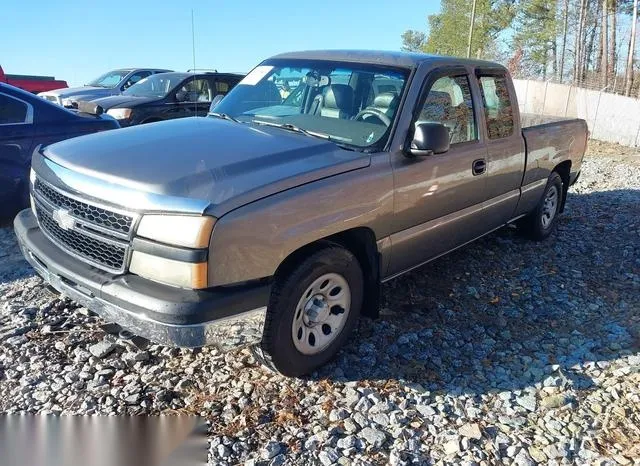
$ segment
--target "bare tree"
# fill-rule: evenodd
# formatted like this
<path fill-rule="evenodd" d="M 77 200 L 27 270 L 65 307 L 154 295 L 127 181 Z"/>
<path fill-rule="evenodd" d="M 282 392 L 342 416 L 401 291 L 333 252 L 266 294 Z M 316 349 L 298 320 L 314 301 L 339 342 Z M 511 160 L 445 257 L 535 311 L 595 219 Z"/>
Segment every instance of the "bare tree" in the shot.
<path fill-rule="evenodd" d="M 564 0 L 563 11 L 563 32 L 562 47 L 560 63 L 559 70 L 560 74 L 559 78 L 562 83 L 563 77 L 564 68 L 565 60 L 565 56 L 567 36 L 568 16 L 569 0 Z"/>
<path fill-rule="evenodd" d="M 608 0 L 603 0 L 602 3 L 601 37 L 600 54 L 600 60 L 599 67 L 602 74 L 602 87 L 605 88 L 608 86 L 608 72 L 609 68 L 608 63 L 608 52 L 609 54 L 608 45 Z"/>
<path fill-rule="evenodd" d="M 583 63 L 582 57 L 584 52 L 582 47 L 584 42 L 583 38 L 584 34 L 585 18 L 586 14 L 587 0 L 580 0 L 579 13 L 579 20 L 577 32 L 575 38 L 575 47 L 574 70 L 574 80 L 578 85 L 581 80 Z"/>
<path fill-rule="evenodd" d="M 610 34 L 608 46 L 609 46 L 608 54 L 608 66 L 607 71 L 608 79 L 613 79 L 616 75 L 616 63 L 617 59 L 616 46 L 617 13 L 617 0 L 608 0 L 608 18 L 610 21 Z"/>
<path fill-rule="evenodd" d="M 635 48 L 635 44 L 636 28 L 638 16 L 638 6 L 639 0 L 635 0 L 633 8 L 631 31 L 629 41 L 629 47 L 626 70 L 625 79 L 625 95 L 630 97 L 633 81 L 633 69 Z"/>

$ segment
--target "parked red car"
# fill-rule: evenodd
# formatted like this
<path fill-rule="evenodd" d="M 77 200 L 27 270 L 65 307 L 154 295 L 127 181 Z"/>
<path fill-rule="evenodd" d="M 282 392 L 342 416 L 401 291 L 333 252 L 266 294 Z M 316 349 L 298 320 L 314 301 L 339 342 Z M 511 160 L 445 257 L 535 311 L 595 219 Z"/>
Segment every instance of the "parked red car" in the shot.
<path fill-rule="evenodd" d="M 1 66 L 0 67 L 0 82 L 6 83 L 35 94 L 42 92 L 68 87 L 66 81 L 61 80 L 57 80 L 53 77 L 49 76 L 12 75 L 10 74 L 5 74 Z"/>

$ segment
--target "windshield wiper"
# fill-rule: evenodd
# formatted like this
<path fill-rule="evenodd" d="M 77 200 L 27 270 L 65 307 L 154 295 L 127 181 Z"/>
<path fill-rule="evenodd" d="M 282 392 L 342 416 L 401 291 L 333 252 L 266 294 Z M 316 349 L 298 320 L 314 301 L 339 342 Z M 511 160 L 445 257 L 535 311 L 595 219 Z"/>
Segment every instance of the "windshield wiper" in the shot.
<path fill-rule="evenodd" d="M 213 116 L 217 118 L 223 119 L 231 121 L 238 123 L 242 123 L 242 122 L 231 116 L 225 113 L 213 112 L 209 112 L 208 115 Z"/>
<path fill-rule="evenodd" d="M 348 150 L 355 151 L 356 149 L 350 145 L 342 142 L 338 140 L 334 137 L 330 135 L 307 130 L 305 129 L 289 123 L 276 123 L 258 120 L 253 120 L 253 123 L 268 126 L 275 127 L 295 132 L 309 136 L 326 140 L 332 142 L 342 148 Z"/>
<path fill-rule="evenodd" d="M 288 123 L 277 123 L 265 121 L 257 120 L 253 120 L 254 123 L 267 126 L 280 128 L 314 137 L 321 138 L 327 140 L 332 140 L 330 135 L 315 132 L 304 129 L 292 124 Z"/>

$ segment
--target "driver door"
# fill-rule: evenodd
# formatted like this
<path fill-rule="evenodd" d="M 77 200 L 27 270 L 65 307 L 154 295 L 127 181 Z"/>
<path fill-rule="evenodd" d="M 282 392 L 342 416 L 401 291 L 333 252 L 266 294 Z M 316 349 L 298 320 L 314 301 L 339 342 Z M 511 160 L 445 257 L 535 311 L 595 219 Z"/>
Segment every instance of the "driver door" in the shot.
<path fill-rule="evenodd" d="M 484 229 L 481 215 L 486 187 L 486 170 L 477 169 L 481 161 L 486 161 L 486 147 L 478 130 L 477 115 L 478 104 L 477 91 L 467 69 L 456 67 L 452 69 L 429 72 L 424 82 L 419 103 L 415 109 L 411 127 L 420 122 L 436 122 L 446 126 L 450 133 L 450 150 L 444 153 L 425 156 L 408 157 L 404 151 L 399 151 L 392 155 L 394 186 L 395 233 L 391 235 L 392 255 L 388 273 L 392 276 L 436 257 L 481 235 Z M 412 129 L 409 133 L 409 141 L 413 134 Z"/>

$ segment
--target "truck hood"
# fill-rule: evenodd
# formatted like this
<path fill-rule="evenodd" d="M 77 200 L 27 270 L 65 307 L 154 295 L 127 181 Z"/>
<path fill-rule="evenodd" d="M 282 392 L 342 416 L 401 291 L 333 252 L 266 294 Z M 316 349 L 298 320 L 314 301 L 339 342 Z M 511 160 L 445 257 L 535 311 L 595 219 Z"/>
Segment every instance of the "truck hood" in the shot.
<path fill-rule="evenodd" d="M 235 208 L 258 199 L 310 182 L 367 166 L 371 162 L 368 154 L 342 149 L 331 142 L 277 128 L 232 122 L 211 117 L 193 117 L 125 128 L 116 131 L 92 134 L 48 146 L 43 153 L 46 158 L 58 165 L 92 179 L 96 179 L 128 189 L 133 193 L 150 193 L 155 196 L 164 195 L 173 199 L 186 199 L 206 201 L 206 211 L 218 217 Z M 91 190 L 91 183 L 87 182 L 84 189 Z"/>
<path fill-rule="evenodd" d="M 92 99 L 94 103 L 100 105 L 105 111 L 117 107 L 134 107 L 141 104 L 155 101 L 160 99 L 152 97 L 140 97 L 124 95 L 115 95 L 113 96 L 104 97 L 96 99 Z"/>
<path fill-rule="evenodd" d="M 81 86 L 83 87 L 57 89 L 57 90 L 45 92 L 41 94 L 57 96 L 62 99 L 74 98 L 76 100 L 89 100 L 101 97 L 119 94 L 118 88 L 107 88 L 88 86 Z"/>

